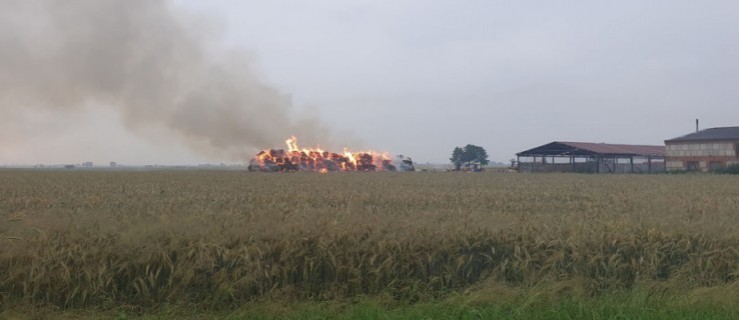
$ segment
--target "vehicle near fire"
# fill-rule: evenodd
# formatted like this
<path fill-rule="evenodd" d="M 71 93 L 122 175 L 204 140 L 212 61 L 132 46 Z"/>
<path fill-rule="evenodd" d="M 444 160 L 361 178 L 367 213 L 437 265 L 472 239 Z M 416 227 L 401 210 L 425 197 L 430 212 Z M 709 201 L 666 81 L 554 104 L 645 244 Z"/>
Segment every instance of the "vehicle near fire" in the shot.
<path fill-rule="evenodd" d="M 401 163 L 400 166 L 401 171 L 415 171 L 415 167 L 411 158 L 409 157 L 405 157 L 402 155 L 398 155 L 398 159 L 399 159 Z"/>

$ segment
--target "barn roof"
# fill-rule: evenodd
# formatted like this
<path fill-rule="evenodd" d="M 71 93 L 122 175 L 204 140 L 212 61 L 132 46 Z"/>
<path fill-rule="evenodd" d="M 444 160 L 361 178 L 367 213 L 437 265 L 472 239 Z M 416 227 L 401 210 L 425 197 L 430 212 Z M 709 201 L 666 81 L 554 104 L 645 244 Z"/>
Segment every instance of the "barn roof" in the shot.
<path fill-rule="evenodd" d="M 624 157 L 639 156 L 664 157 L 665 151 L 665 146 L 641 145 L 612 144 L 600 143 L 574 142 L 568 142 L 556 141 L 518 153 L 517 156 L 620 156 Z"/>
<path fill-rule="evenodd" d="M 734 140 L 739 139 L 739 127 L 718 127 L 716 128 L 710 128 L 702 130 L 675 138 L 664 141 L 667 143 L 674 142 L 706 141 L 711 140 Z"/>

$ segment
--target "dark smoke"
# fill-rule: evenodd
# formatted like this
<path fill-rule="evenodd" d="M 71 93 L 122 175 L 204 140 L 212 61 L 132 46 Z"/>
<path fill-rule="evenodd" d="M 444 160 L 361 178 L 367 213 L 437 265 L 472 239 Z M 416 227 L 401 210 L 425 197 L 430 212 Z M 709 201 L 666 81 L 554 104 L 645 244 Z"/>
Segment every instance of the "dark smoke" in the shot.
<path fill-rule="evenodd" d="M 88 108 L 115 108 L 129 129 L 141 133 L 147 128 L 164 128 L 199 152 L 209 155 L 246 159 L 243 155 L 253 155 L 255 150 L 279 144 L 292 133 L 308 141 L 325 138 L 326 132 L 317 122 L 296 119 L 292 114 L 290 99 L 260 79 L 248 54 L 234 50 L 222 50 L 218 48 L 217 34 L 204 20 L 179 10 L 166 0 L 2 0 L 0 7 L 0 112 L 9 116 L 19 108 L 41 108 L 63 112 Z"/>

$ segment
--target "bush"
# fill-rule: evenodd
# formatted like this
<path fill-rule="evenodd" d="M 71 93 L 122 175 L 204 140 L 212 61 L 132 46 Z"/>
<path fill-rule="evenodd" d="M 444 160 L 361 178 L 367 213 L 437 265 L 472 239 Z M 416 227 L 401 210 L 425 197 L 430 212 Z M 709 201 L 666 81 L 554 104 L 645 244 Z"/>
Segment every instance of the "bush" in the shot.
<path fill-rule="evenodd" d="M 739 174 L 739 163 L 737 163 L 715 171 L 718 173 L 725 174 Z"/>

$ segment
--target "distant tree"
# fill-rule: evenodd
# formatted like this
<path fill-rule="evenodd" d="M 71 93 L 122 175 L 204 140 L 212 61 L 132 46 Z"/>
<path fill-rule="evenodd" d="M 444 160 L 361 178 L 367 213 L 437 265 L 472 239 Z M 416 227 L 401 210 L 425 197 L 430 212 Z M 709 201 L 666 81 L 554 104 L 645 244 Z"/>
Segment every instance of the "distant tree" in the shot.
<path fill-rule="evenodd" d="M 459 147 L 455 147 L 453 151 L 452 156 L 450 159 L 453 164 L 454 164 L 455 168 L 455 170 L 460 170 L 462 165 L 464 161 L 464 153 L 463 149 Z"/>
<path fill-rule="evenodd" d="M 489 162 L 487 153 L 485 149 L 479 146 L 472 145 L 468 144 L 463 149 L 465 154 L 467 155 L 468 163 L 477 162 L 481 165 L 487 165 Z"/>
<path fill-rule="evenodd" d="M 460 170 L 462 166 L 469 166 L 475 163 L 482 165 L 487 165 L 489 162 L 487 153 L 485 149 L 479 146 L 469 144 L 461 148 L 456 146 L 450 159 L 455 166 L 455 170 Z"/>

